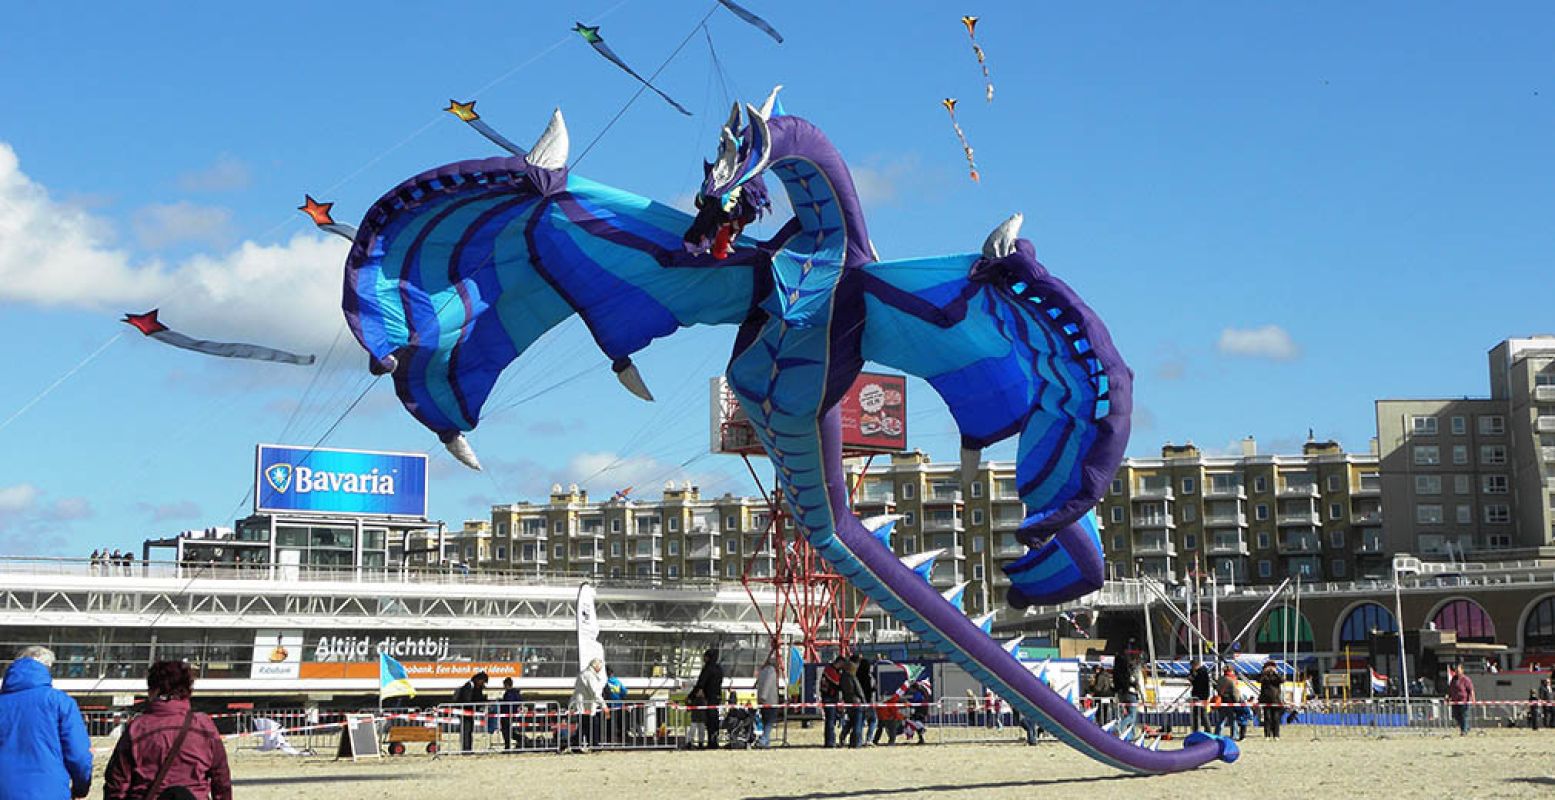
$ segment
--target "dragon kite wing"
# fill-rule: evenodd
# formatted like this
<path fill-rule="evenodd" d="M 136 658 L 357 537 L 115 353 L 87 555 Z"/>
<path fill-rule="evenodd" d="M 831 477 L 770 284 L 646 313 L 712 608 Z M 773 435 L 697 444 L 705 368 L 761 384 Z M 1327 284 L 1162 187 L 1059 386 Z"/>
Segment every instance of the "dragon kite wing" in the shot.
<path fill-rule="evenodd" d="M 393 372 L 396 391 L 407 410 L 441 439 L 464 464 L 479 466 L 462 433 L 474 429 L 500 373 L 548 329 L 578 313 L 623 384 L 636 395 L 652 399 L 630 356 L 654 340 L 689 325 L 739 323 L 752 305 L 754 269 L 737 259 L 719 261 L 686 253 L 682 238 L 693 217 L 665 205 L 570 174 L 566 168 L 568 137 L 559 111 L 524 158 L 503 157 L 454 163 L 414 176 L 383 196 L 366 214 L 346 263 L 343 307 L 351 330 L 368 352 L 375 372 Z"/>
<path fill-rule="evenodd" d="M 170 329 L 159 320 L 159 309 L 154 309 L 142 314 L 126 314 L 121 321 L 134 327 L 146 336 L 174 347 L 219 357 L 267 361 L 305 366 L 313 364 L 315 359 L 314 355 L 301 355 L 269 347 L 239 342 L 225 342 L 196 339 Z"/>
<path fill-rule="evenodd" d="M 1036 260 L 1031 243 L 1018 237 L 1018 214 L 991 233 L 983 253 L 871 264 L 864 271 L 864 290 L 867 313 L 862 345 L 864 358 L 926 379 L 945 400 L 961 431 L 963 471 L 975 470 L 982 448 L 1018 434 L 1017 485 L 1028 514 L 1017 534 L 1033 549 L 1005 568 L 1013 580 L 1009 597 L 1015 606 L 1069 599 L 1099 588 L 1103 578 L 1102 554 L 1093 509 L 1109 485 L 1128 441 L 1132 378 L 1099 319 L 1067 285 L 1050 275 Z"/>

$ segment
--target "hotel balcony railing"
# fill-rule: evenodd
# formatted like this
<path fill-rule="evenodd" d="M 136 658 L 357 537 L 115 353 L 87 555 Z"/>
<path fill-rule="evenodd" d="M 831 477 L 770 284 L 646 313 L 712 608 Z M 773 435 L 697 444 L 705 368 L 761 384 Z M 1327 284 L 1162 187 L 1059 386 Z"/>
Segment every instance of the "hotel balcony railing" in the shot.
<path fill-rule="evenodd" d="M 1277 518 L 1278 524 L 1282 526 L 1320 526 L 1322 523 L 1320 514 L 1316 510 L 1311 511 L 1280 513 Z"/>
<path fill-rule="evenodd" d="M 1536 402 L 1547 403 L 1555 403 L 1555 385 L 1534 386 L 1533 397 Z"/>
<path fill-rule="evenodd" d="M 1161 500 L 1170 501 L 1174 500 L 1174 494 L 1172 488 L 1168 486 L 1149 487 L 1141 486 L 1136 489 L 1133 495 L 1132 499 L 1136 501 L 1147 500 Z"/>
<path fill-rule="evenodd" d="M 1206 485 L 1204 491 L 1204 497 L 1212 499 L 1238 499 L 1245 500 L 1247 496 L 1244 484 L 1237 484 L 1229 487 L 1215 487 L 1212 485 Z"/>
<path fill-rule="evenodd" d="M 1134 516 L 1132 523 L 1133 527 L 1137 529 L 1149 529 L 1156 528 L 1175 529 L 1175 523 L 1172 517 L 1164 515 L 1152 515 L 1150 516 Z"/>
<path fill-rule="evenodd" d="M 1320 496 L 1319 486 L 1315 483 L 1290 483 L 1279 486 L 1276 496 L 1280 498 L 1294 498 L 1305 497 L 1316 498 Z"/>
<path fill-rule="evenodd" d="M 1175 556 L 1177 552 L 1175 543 L 1169 539 L 1162 539 L 1149 538 L 1136 540 L 1133 551 L 1136 556 Z"/>
<path fill-rule="evenodd" d="M 1235 538 L 1227 537 L 1217 537 L 1207 542 L 1207 551 L 1210 556 L 1219 556 L 1248 555 L 1250 551 L 1246 540 L 1239 537 Z"/>
<path fill-rule="evenodd" d="M 1248 526 L 1248 521 L 1245 513 L 1237 513 L 1235 514 L 1209 514 L 1204 517 L 1204 524 L 1206 528 L 1223 527 L 1239 527 L 1244 528 Z"/>
<path fill-rule="evenodd" d="M 924 498 L 924 505 L 960 504 L 964 502 L 964 496 L 962 491 L 958 489 L 956 490 L 935 490 L 928 492 Z"/>

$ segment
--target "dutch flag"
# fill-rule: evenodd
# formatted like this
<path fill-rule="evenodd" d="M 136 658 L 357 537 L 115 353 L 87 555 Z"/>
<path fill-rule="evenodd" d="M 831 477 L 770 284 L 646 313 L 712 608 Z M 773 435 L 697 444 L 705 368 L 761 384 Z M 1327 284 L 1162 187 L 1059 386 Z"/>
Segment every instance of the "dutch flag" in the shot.
<path fill-rule="evenodd" d="M 1378 673 L 1373 669 L 1369 669 L 1371 690 L 1373 694 L 1385 694 L 1388 689 L 1388 677 Z"/>

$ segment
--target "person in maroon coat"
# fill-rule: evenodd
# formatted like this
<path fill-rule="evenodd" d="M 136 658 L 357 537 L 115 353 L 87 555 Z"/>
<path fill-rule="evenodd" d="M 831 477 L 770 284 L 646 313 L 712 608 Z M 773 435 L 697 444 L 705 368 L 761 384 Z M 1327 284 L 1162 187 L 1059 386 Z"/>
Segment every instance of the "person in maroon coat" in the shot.
<path fill-rule="evenodd" d="M 105 800 L 125 800 L 129 798 L 156 800 L 179 788 L 188 793 L 174 792 L 173 796 L 192 796 L 198 800 L 232 800 L 232 784 L 226 751 L 219 733 L 209 716 L 191 711 L 191 699 L 193 678 L 188 665 L 180 661 L 163 661 L 152 664 L 147 679 L 149 700 L 144 712 L 129 723 L 112 754 L 105 775 Z M 160 773 L 163 780 L 154 786 Z"/>

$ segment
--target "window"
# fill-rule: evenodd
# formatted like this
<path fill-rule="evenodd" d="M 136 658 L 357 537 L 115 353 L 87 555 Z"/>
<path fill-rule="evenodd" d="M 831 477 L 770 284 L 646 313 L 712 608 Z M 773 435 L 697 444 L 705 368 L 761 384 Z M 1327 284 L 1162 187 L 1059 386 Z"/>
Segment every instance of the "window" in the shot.
<path fill-rule="evenodd" d="M 1456 506 L 1456 520 L 1458 524 L 1467 525 L 1473 522 L 1472 505 L 1460 504 Z"/>
<path fill-rule="evenodd" d="M 1452 464 L 1459 465 L 1469 463 L 1468 452 L 1467 446 L 1463 445 L 1454 445 L 1452 448 Z"/>
<path fill-rule="evenodd" d="M 1505 465 L 1507 457 L 1507 450 L 1505 445 L 1482 445 L 1480 448 L 1480 463 L 1483 465 Z"/>
<path fill-rule="evenodd" d="M 503 561 L 507 560 L 507 548 L 504 546 L 497 546 L 496 551 L 498 560 Z"/>
<path fill-rule="evenodd" d="M 1415 475 L 1415 493 L 1425 495 L 1437 495 L 1441 493 L 1441 475 Z"/>
<path fill-rule="evenodd" d="M 1433 416 L 1413 416 L 1411 419 L 1411 427 L 1413 435 L 1436 435 L 1438 432 L 1437 419 Z"/>
<path fill-rule="evenodd" d="M 619 541 L 612 541 L 610 544 L 610 555 L 613 557 L 618 557 L 622 556 L 623 550 L 623 544 Z"/>
<path fill-rule="evenodd" d="M 730 538 L 725 541 L 725 553 L 731 555 L 737 555 L 739 552 L 739 542 L 738 538 Z"/>
<path fill-rule="evenodd" d="M 1329 547 L 1335 549 L 1343 549 L 1345 545 L 1345 530 L 1335 530 L 1329 532 Z"/>
<path fill-rule="evenodd" d="M 496 535 L 499 537 L 506 537 L 508 534 L 508 525 L 504 522 L 499 522 L 496 526 Z"/>
<path fill-rule="evenodd" d="M 1505 434 L 1505 422 L 1502 416 L 1497 415 L 1493 416 L 1481 416 L 1477 418 L 1478 432 L 1482 435 L 1492 435 L 1497 436 Z"/>
<path fill-rule="evenodd" d="M 1534 375 L 1534 386 L 1555 386 L 1555 373 L 1542 373 Z"/>
<path fill-rule="evenodd" d="M 1340 520 L 1344 519 L 1344 506 L 1340 503 L 1331 503 L 1329 509 L 1329 520 Z"/>
<path fill-rule="evenodd" d="M 737 562 L 731 561 L 725 563 L 724 567 L 725 577 L 729 578 L 733 578 L 737 577 L 738 566 Z"/>
<path fill-rule="evenodd" d="M 1488 547 L 1492 549 L 1501 549 L 1510 548 L 1512 544 L 1511 534 L 1489 534 L 1487 538 Z"/>
<path fill-rule="evenodd" d="M 621 518 L 612 518 L 610 525 L 610 529 L 612 533 L 621 533 L 623 528 L 623 523 Z"/>
<path fill-rule="evenodd" d="M 1184 536 L 1184 548 L 1187 550 L 1193 550 L 1197 549 L 1197 536 L 1193 533 L 1186 533 Z"/>
<path fill-rule="evenodd" d="M 739 524 L 738 515 L 726 515 L 725 522 L 725 531 L 730 532 L 737 532 L 739 529 Z"/>
<path fill-rule="evenodd" d="M 985 521 L 985 514 L 983 509 L 979 508 L 973 508 L 971 515 L 971 520 L 973 525 L 983 525 Z"/>
<path fill-rule="evenodd" d="M 1185 522 L 1192 522 L 1196 520 L 1197 516 L 1197 511 L 1195 505 L 1185 505 L 1182 510 L 1182 520 Z"/>
<path fill-rule="evenodd" d="M 667 545 L 667 554 L 670 556 L 677 556 L 680 552 L 680 541 L 677 539 L 669 539 Z"/>
<path fill-rule="evenodd" d="M 666 576 L 670 578 L 678 578 L 680 573 L 679 565 L 670 564 L 666 570 Z"/>
<path fill-rule="evenodd" d="M 1122 523 L 1124 520 L 1124 509 L 1120 506 L 1113 506 L 1111 509 L 1111 514 L 1110 518 L 1113 523 Z"/>
<path fill-rule="evenodd" d="M 910 554 L 918 552 L 918 540 L 914 537 L 909 537 L 905 539 L 903 551 Z"/>
<path fill-rule="evenodd" d="M 556 544 L 553 548 L 553 557 L 558 560 L 561 560 L 565 558 L 566 550 L 565 544 Z"/>
<path fill-rule="evenodd" d="M 1465 495 L 1471 492 L 1470 476 L 1461 474 L 1454 476 L 1454 494 Z"/>
<path fill-rule="evenodd" d="M 1122 495 L 1124 488 L 1124 481 L 1121 479 L 1114 479 L 1111 483 L 1110 492 L 1114 495 Z"/>
<path fill-rule="evenodd" d="M 1440 458 L 1439 447 L 1433 445 L 1429 446 L 1414 446 L 1413 453 L 1414 464 L 1419 465 L 1432 466 L 1440 464 Z"/>
<path fill-rule="evenodd" d="M 1182 492 L 1185 494 L 1193 494 L 1196 490 L 1196 480 L 1190 476 L 1182 479 L 1181 483 L 1182 487 Z"/>
<path fill-rule="evenodd" d="M 557 534 L 563 534 L 565 531 L 565 521 L 558 520 L 553 523 L 553 532 Z"/>
<path fill-rule="evenodd" d="M 913 511 L 908 511 L 903 514 L 902 522 L 905 527 L 914 527 L 916 523 L 915 515 Z"/>
<path fill-rule="evenodd" d="M 1331 561 L 1331 574 L 1335 577 L 1344 577 L 1345 575 L 1347 564 L 1345 560 L 1341 558 L 1336 558 Z"/>
<path fill-rule="evenodd" d="M 984 571 L 984 565 L 980 564 L 974 564 L 972 572 L 972 579 L 980 581 L 984 579 L 985 572 Z"/>
<path fill-rule="evenodd" d="M 1112 541 L 1112 552 L 1120 554 L 1126 550 L 1125 537 L 1121 534 L 1115 534 Z"/>
<path fill-rule="evenodd" d="M 915 485 L 912 483 L 907 483 L 905 482 L 901 484 L 900 491 L 901 497 L 905 499 L 911 499 L 914 497 Z"/>
<path fill-rule="evenodd" d="M 984 494 L 983 490 L 984 486 L 981 480 L 972 482 L 970 489 L 972 498 L 981 498 Z"/>
<path fill-rule="evenodd" d="M 620 567 L 613 567 L 610 571 L 610 577 L 613 579 L 620 579 L 622 576 L 622 571 Z"/>
<path fill-rule="evenodd" d="M 1418 504 L 1416 507 L 1416 515 L 1417 523 L 1422 524 L 1441 524 L 1443 520 L 1442 515 L 1442 506 L 1439 504 Z"/>
<path fill-rule="evenodd" d="M 1488 504 L 1483 507 L 1484 522 L 1488 524 L 1507 524 L 1511 522 L 1511 516 L 1509 506 L 1504 504 Z"/>
<path fill-rule="evenodd" d="M 1270 534 L 1266 531 L 1259 531 L 1256 535 L 1257 547 L 1260 549 L 1268 549 L 1270 546 Z"/>
<path fill-rule="evenodd" d="M 668 530 L 671 532 L 678 532 L 680 529 L 680 523 L 681 521 L 678 515 L 669 518 L 668 523 Z"/>
<path fill-rule="evenodd" d="M 1258 574 L 1260 578 L 1270 578 L 1272 575 L 1272 563 L 1268 560 L 1260 560 L 1258 563 Z"/>
<path fill-rule="evenodd" d="M 1343 486 L 1343 476 L 1336 474 L 1332 474 L 1326 477 L 1327 492 L 1338 492 L 1342 490 Z"/>
<path fill-rule="evenodd" d="M 1509 482 L 1507 476 L 1503 474 L 1490 474 L 1482 476 L 1482 489 L 1485 494 L 1507 494 L 1509 490 Z"/>
<path fill-rule="evenodd" d="M 1451 431 L 1453 435 L 1466 435 L 1466 419 L 1462 416 L 1453 416 L 1451 419 Z"/>
<path fill-rule="evenodd" d="M 972 536 L 971 551 L 974 553 L 981 553 L 984 551 L 985 543 L 985 537 L 981 536 Z"/>
<path fill-rule="evenodd" d="M 1260 493 L 1267 492 L 1267 481 L 1265 476 L 1260 475 L 1255 477 L 1254 482 L 1254 491 Z"/>
<path fill-rule="evenodd" d="M 1269 505 L 1261 503 L 1255 506 L 1255 519 L 1262 521 L 1269 519 Z"/>

